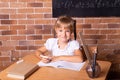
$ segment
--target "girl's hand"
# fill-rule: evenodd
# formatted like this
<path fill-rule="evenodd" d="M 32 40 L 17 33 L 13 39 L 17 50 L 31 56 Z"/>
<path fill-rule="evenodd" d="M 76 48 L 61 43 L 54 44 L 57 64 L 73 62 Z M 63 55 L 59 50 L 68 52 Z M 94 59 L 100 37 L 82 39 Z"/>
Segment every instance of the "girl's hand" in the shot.
<path fill-rule="evenodd" d="M 52 58 L 48 56 L 40 55 L 41 59 L 42 62 L 47 63 L 51 62 L 51 60 Z"/>
<path fill-rule="evenodd" d="M 52 58 L 52 62 L 59 61 L 61 60 L 61 56 L 53 56 Z"/>

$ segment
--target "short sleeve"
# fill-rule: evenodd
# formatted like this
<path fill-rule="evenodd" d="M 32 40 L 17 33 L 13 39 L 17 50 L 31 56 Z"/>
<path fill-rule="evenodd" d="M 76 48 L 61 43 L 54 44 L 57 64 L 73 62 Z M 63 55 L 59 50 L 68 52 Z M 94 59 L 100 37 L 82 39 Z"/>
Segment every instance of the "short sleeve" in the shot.
<path fill-rule="evenodd" d="M 51 51 L 54 44 L 55 39 L 53 38 L 49 38 L 51 39 L 48 39 L 44 45 L 45 45 L 46 49 L 47 49 Z"/>
<path fill-rule="evenodd" d="M 72 48 L 75 49 L 80 49 L 80 45 L 78 41 L 74 40 L 72 43 Z"/>

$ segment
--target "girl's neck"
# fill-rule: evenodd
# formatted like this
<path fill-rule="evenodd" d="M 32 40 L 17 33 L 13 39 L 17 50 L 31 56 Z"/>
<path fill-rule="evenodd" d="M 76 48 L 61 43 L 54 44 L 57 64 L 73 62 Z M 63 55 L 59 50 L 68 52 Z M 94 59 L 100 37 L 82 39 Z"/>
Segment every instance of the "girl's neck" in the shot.
<path fill-rule="evenodd" d="M 62 42 L 58 40 L 58 48 L 62 49 L 66 49 L 65 48 L 67 45 L 69 41 L 63 42 Z"/>

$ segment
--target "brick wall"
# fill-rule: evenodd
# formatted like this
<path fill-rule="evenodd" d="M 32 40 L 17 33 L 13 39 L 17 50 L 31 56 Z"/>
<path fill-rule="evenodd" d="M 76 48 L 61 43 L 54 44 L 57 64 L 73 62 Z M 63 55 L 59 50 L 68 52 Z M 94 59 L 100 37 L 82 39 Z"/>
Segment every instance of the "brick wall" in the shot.
<path fill-rule="evenodd" d="M 17 59 L 29 54 L 34 53 L 36 49 L 42 45 L 43 45 L 44 41 L 50 37 L 53 37 L 52 28 L 56 19 L 57 18 L 52 18 L 52 0 L 0 0 L 0 66 L 6 66 L 10 64 L 13 60 L 13 59 Z M 111 61 L 113 63 L 112 67 L 116 68 L 111 70 L 116 71 L 120 71 L 120 48 L 119 50 L 120 46 L 120 18 L 118 17 L 96 17 L 80 18 L 74 17 L 76 20 L 77 32 L 82 31 L 86 40 L 86 42 L 89 46 L 93 46 L 97 45 L 98 47 L 99 54 L 98 55 L 98 59 Z"/>

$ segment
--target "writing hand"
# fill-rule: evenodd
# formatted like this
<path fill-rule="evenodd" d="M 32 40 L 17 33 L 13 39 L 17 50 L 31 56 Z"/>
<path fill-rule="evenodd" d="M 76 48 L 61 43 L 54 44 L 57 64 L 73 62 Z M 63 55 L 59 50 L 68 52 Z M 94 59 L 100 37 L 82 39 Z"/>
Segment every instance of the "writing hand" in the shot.
<path fill-rule="evenodd" d="M 48 56 L 40 55 L 41 59 L 42 62 L 47 63 L 51 62 L 51 60 L 52 58 Z"/>

